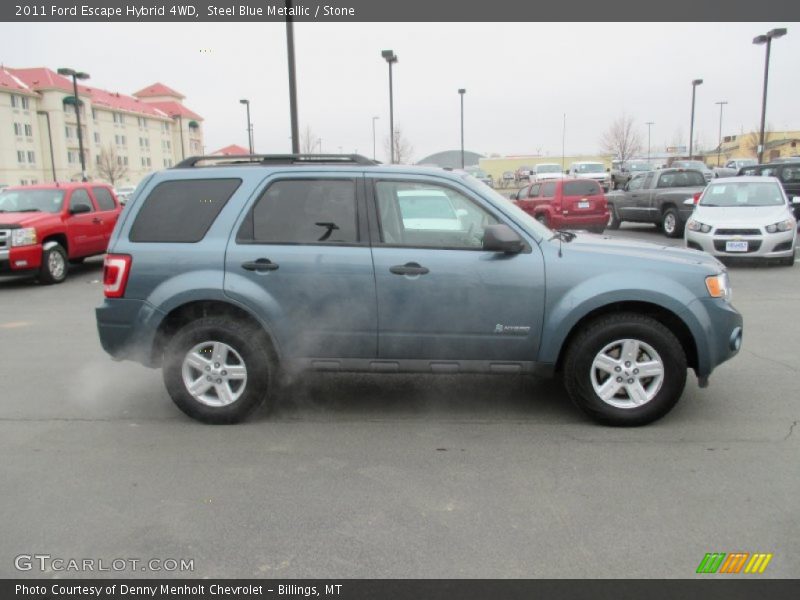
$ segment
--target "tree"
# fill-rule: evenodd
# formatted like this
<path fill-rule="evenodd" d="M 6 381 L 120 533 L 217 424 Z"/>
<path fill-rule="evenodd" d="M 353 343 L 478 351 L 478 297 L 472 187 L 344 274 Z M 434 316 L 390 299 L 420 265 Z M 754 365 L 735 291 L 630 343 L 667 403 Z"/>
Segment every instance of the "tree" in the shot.
<path fill-rule="evenodd" d="M 396 127 L 394 134 L 394 162 L 397 164 L 406 164 L 410 162 L 413 151 L 413 147 L 404 136 L 400 127 Z M 390 146 L 391 142 L 388 136 L 385 140 L 384 145 L 387 157 L 391 157 Z"/>
<path fill-rule="evenodd" d="M 613 155 L 624 163 L 642 152 L 642 140 L 640 132 L 636 128 L 635 120 L 623 113 L 620 117 L 615 120 L 602 136 L 600 141 L 602 149 L 606 152 Z"/>
<path fill-rule="evenodd" d="M 302 134 L 301 133 L 300 146 L 301 153 L 306 154 L 310 154 L 316 151 L 319 139 L 313 132 L 310 126 L 307 125 Z"/>
<path fill-rule="evenodd" d="M 107 181 L 113 186 L 118 181 L 127 176 L 128 172 L 128 166 L 124 164 L 122 157 L 117 154 L 115 149 L 111 144 L 101 149 L 97 166 L 97 170 L 99 177 Z"/>

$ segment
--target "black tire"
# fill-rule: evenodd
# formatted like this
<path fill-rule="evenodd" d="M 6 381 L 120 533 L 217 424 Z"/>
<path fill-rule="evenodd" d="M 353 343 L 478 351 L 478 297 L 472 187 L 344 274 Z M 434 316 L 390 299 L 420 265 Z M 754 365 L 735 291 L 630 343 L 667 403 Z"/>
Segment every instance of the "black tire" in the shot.
<path fill-rule="evenodd" d="M 672 208 L 668 208 L 662 215 L 661 228 L 665 235 L 670 238 L 677 238 L 683 235 L 684 226 L 676 209 Z"/>
<path fill-rule="evenodd" d="M 163 379 L 168 392 L 175 404 L 187 415 L 203 422 L 213 424 L 229 424 L 242 421 L 257 408 L 266 402 L 271 406 L 272 392 L 271 386 L 276 363 L 265 335 L 249 324 L 229 317 L 207 317 L 191 322 L 180 329 L 166 345 L 163 363 Z M 241 394 L 231 403 L 221 406 L 212 406 L 202 401 L 189 392 L 183 378 L 183 362 L 189 352 L 197 346 L 206 342 L 220 342 L 234 350 L 246 370 L 246 379 L 242 385 Z M 215 377 L 225 370 L 210 372 Z"/>
<path fill-rule="evenodd" d="M 604 233 L 605 229 L 605 226 L 592 226 L 594 227 L 589 227 L 588 230 L 593 233 L 600 234 Z"/>
<path fill-rule="evenodd" d="M 549 227 L 548 219 L 546 215 L 541 213 L 535 216 L 536 220 L 542 224 L 547 227 Z"/>
<path fill-rule="evenodd" d="M 563 378 L 568 394 L 578 407 L 595 420 L 602 423 L 617 426 L 639 426 L 655 421 L 669 412 L 679 400 L 685 386 L 687 374 L 687 359 L 681 344 L 669 329 L 654 319 L 637 313 L 619 313 L 598 318 L 590 323 L 572 340 L 566 354 L 563 369 Z M 653 398 L 638 406 L 626 408 L 613 405 L 605 401 L 596 393 L 592 382 L 593 372 L 592 366 L 595 359 L 606 346 L 623 339 L 637 340 L 651 346 L 660 357 L 663 368 L 663 379 Z M 624 398 L 611 397 L 612 401 L 623 402 Z M 621 394 L 627 395 L 627 391 L 619 390 Z M 642 381 L 654 381 L 643 378 Z"/>
<path fill-rule="evenodd" d="M 615 230 L 619 229 L 622 221 L 620 220 L 615 208 L 614 204 L 609 204 L 608 207 L 610 216 L 607 226 L 608 229 Z"/>
<path fill-rule="evenodd" d="M 69 259 L 69 263 L 72 265 L 80 265 L 84 263 L 85 259 L 85 257 L 76 257 L 78 258 L 73 258 Z"/>
<path fill-rule="evenodd" d="M 38 278 L 41 283 L 47 285 L 62 283 L 66 278 L 68 274 L 68 265 L 67 254 L 64 248 L 59 244 L 55 244 L 43 251 L 41 265 Z"/>

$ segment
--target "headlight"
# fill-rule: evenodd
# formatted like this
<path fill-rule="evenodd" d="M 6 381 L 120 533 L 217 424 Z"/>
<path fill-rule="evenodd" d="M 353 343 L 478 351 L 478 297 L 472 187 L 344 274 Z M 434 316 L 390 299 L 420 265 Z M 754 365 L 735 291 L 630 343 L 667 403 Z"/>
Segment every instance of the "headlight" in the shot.
<path fill-rule="evenodd" d="M 765 228 L 768 233 L 772 233 L 783 232 L 792 230 L 795 226 L 795 222 L 791 219 L 786 219 L 786 220 L 769 225 Z"/>
<path fill-rule="evenodd" d="M 20 246 L 33 245 L 37 243 L 37 237 L 35 228 L 21 228 L 12 230 L 11 243 L 12 246 Z"/>
<path fill-rule="evenodd" d="M 722 298 L 728 301 L 731 300 L 732 293 L 726 272 L 723 272 L 716 275 L 710 276 L 705 279 L 707 289 L 710 295 L 715 298 Z"/>
<path fill-rule="evenodd" d="M 707 233 L 711 231 L 711 226 L 700 222 L 691 218 L 687 223 L 687 229 L 691 231 L 698 231 L 702 233 Z"/>

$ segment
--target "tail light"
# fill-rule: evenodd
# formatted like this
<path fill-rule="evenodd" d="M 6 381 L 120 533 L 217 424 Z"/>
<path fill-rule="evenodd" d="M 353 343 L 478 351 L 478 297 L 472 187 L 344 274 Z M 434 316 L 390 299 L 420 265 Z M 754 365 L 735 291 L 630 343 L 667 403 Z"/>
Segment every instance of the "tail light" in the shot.
<path fill-rule="evenodd" d="M 697 192 L 699 193 L 694 194 L 693 199 L 694 204 L 697 205 L 702 194 L 702 192 Z"/>
<path fill-rule="evenodd" d="M 104 261 L 104 270 L 103 275 L 104 293 L 106 298 L 120 298 L 124 296 L 132 261 L 131 256 L 119 254 L 107 254 Z"/>

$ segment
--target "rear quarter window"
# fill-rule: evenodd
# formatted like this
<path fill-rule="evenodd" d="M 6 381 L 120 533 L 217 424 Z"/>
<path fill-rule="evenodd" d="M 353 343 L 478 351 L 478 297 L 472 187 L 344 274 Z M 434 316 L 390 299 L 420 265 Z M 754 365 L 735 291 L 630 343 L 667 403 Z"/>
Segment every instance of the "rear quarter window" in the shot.
<path fill-rule="evenodd" d="M 111 194 L 108 189 L 101 187 L 94 187 L 92 190 L 96 200 L 99 211 L 106 211 L 113 210 L 116 208 L 116 204 Z"/>
<path fill-rule="evenodd" d="M 192 243 L 201 241 L 219 214 L 241 183 L 241 179 L 202 179 L 166 181 L 158 184 L 144 200 L 131 229 L 129 237 L 131 242 L 172 243 Z"/>
<path fill-rule="evenodd" d="M 588 180 L 584 180 L 580 181 L 564 182 L 562 192 L 564 196 L 577 196 L 598 195 L 602 193 L 599 184 L 594 181 Z"/>

